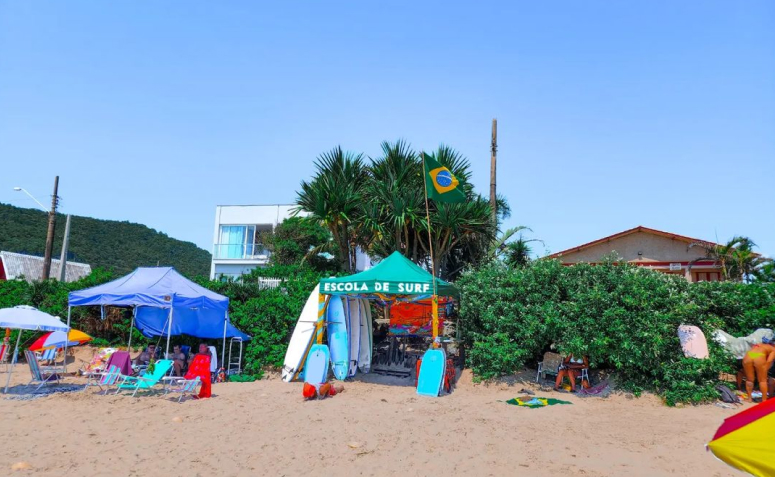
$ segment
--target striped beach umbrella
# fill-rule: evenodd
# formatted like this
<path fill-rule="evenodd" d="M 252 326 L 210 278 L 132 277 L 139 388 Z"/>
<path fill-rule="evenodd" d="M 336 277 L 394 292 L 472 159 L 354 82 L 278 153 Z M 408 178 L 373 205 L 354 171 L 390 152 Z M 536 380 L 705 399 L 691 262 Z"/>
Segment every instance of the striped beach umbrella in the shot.
<path fill-rule="evenodd" d="M 726 419 L 708 446 L 715 456 L 733 467 L 756 476 L 771 476 L 775 475 L 775 427 L 775 399 L 771 399 L 745 410 Z"/>
<path fill-rule="evenodd" d="M 34 342 L 32 344 L 29 349 L 33 351 L 37 351 L 57 348 L 61 348 L 65 346 L 66 334 L 62 331 L 55 331 L 44 334 Z M 93 338 L 82 331 L 71 329 L 67 335 L 68 347 L 76 346 L 91 341 Z"/>

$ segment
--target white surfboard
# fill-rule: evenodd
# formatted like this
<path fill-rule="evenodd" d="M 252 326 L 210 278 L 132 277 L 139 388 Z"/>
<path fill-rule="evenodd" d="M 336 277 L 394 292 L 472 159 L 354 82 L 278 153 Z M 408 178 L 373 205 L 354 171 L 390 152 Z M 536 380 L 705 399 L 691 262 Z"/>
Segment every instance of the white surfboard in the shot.
<path fill-rule="evenodd" d="M 353 377 L 356 373 L 358 368 L 358 364 L 360 352 L 361 326 L 360 307 L 360 299 L 348 297 L 346 310 L 347 316 L 348 337 L 350 350 L 349 356 L 350 356 L 348 376 Z"/>
<path fill-rule="evenodd" d="M 360 350 L 358 362 L 358 367 L 361 372 L 366 373 L 370 372 L 372 353 L 372 324 L 371 309 L 369 301 L 366 299 L 360 299 L 360 315 L 361 319 Z"/>
<path fill-rule="evenodd" d="M 285 356 L 282 372 L 282 379 L 286 382 L 291 382 L 303 364 L 315 334 L 316 325 L 318 320 L 319 294 L 319 286 L 316 286 L 307 300 L 295 327 Z"/>

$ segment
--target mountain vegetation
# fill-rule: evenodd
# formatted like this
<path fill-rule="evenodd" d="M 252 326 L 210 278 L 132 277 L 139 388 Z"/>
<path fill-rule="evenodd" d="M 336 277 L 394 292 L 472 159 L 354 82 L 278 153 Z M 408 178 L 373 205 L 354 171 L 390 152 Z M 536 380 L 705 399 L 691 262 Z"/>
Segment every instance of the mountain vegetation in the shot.
<path fill-rule="evenodd" d="M 172 266 L 187 276 L 208 275 L 211 257 L 210 253 L 199 248 L 193 243 L 177 240 L 144 225 L 121 221 L 103 220 L 72 215 L 68 256 L 68 260 L 89 264 L 94 268 L 98 267 L 113 271 L 117 275 L 125 274 L 141 266 Z M 48 215 L 42 211 L 17 207 L 0 203 L 0 250 L 40 256 L 44 256 Z M 54 248 L 54 258 L 60 258 L 66 218 L 63 214 L 58 214 Z"/>

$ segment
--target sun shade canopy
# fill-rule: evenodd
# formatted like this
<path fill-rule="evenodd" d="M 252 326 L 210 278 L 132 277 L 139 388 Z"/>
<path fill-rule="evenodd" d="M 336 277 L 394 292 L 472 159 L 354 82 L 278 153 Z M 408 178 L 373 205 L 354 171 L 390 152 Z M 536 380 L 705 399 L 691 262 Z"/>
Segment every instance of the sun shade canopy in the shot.
<path fill-rule="evenodd" d="M 346 277 L 321 279 L 320 284 L 320 293 L 331 295 L 396 295 L 429 296 L 433 294 L 433 276 L 428 272 L 406 258 L 400 252 L 396 251 L 371 269 Z M 459 293 L 455 287 L 447 282 L 436 278 L 437 295 L 457 297 Z"/>
<path fill-rule="evenodd" d="M 24 330 L 47 331 L 68 331 L 69 327 L 58 318 L 36 309 L 30 306 L 22 305 L 10 308 L 0 309 L 0 328 L 20 329 Z"/>
<path fill-rule="evenodd" d="M 136 306 L 135 326 L 146 336 L 176 335 L 185 334 L 201 338 L 217 338 L 223 336 L 226 325 L 226 337 L 239 337 L 246 340 L 250 337 L 231 325 L 227 316 L 229 301 L 228 297 L 217 294 L 183 277 L 172 267 L 142 267 L 121 278 L 98 286 L 69 293 L 69 306 L 91 306 L 95 305 Z M 168 317 L 172 315 L 172 329 L 168 330 Z"/>

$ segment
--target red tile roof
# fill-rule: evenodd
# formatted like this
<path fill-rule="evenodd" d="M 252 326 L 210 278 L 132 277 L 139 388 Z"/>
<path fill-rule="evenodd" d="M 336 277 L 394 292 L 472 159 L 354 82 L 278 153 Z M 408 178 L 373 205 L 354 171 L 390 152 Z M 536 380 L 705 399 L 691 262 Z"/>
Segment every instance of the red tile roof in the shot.
<path fill-rule="evenodd" d="M 567 253 L 576 252 L 589 248 L 596 245 L 604 243 L 635 233 L 642 232 L 660 236 L 688 243 L 697 243 L 711 245 L 718 245 L 713 242 L 708 241 L 666 232 L 641 226 L 636 227 L 590 242 L 549 255 L 547 258 L 558 258 Z"/>

